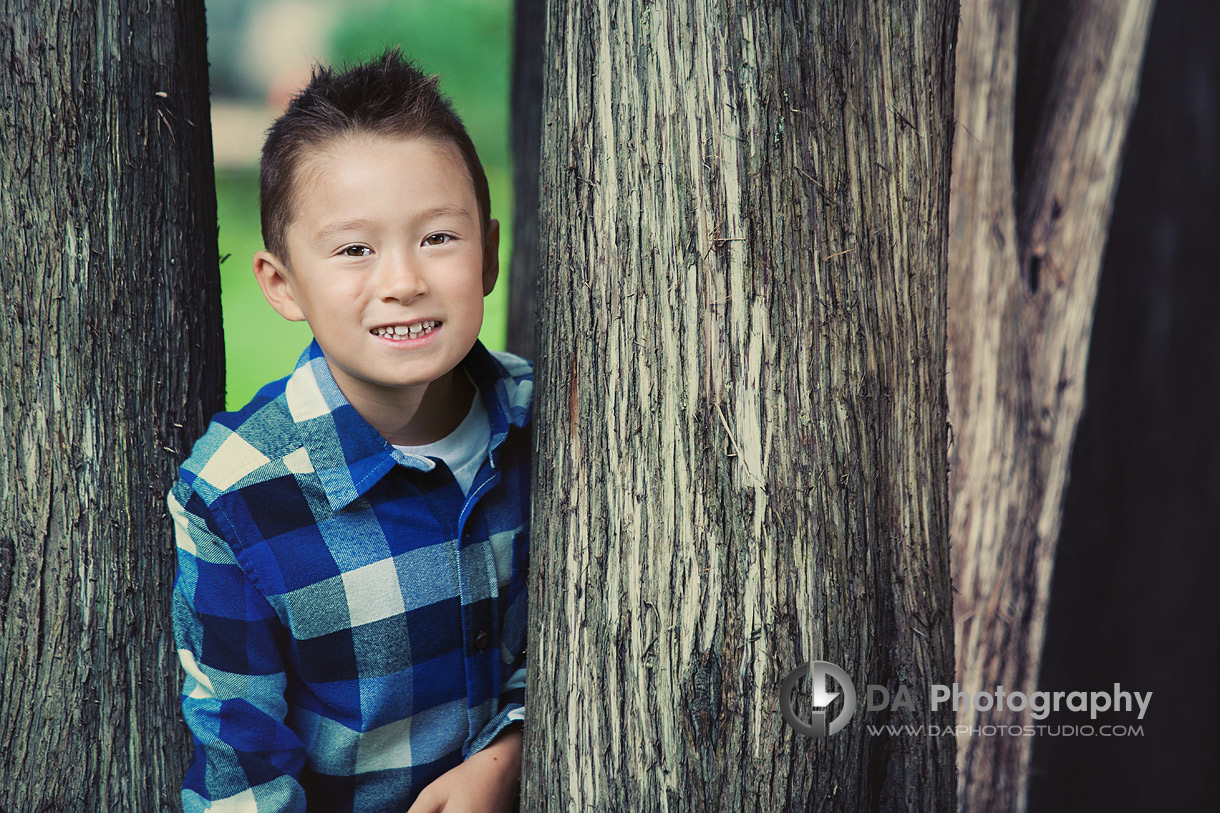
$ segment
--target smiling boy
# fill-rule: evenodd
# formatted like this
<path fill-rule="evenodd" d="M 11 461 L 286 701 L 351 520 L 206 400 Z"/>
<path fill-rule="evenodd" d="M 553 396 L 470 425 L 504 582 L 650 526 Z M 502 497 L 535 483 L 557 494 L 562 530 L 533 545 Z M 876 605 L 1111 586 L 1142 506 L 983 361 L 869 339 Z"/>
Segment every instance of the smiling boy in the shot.
<path fill-rule="evenodd" d="M 182 709 L 195 741 L 195 756 L 182 787 L 184 809 L 263 810 L 508 810 L 515 804 L 520 767 L 523 709 L 532 373 L 529 363 L 511 354 L 488 352 L 478 340 L 484 300 L 497 278 L 498 223 L 491 219 L 486 179 L 468 135 L 434 84 L 394 52 L 338 74 L 321 68 L 268 133 L 259 176 L 265 250 L 254 255 L 254 272 L 270 305 L 286 319 L 307 321 L 315 338 L 288 378 L 266 385 L 242 411 L 217 415 L 184 464 L 168 502 L 176 524 L 179 564 L 174 594 L 175 637 L 186 676 Z"/>

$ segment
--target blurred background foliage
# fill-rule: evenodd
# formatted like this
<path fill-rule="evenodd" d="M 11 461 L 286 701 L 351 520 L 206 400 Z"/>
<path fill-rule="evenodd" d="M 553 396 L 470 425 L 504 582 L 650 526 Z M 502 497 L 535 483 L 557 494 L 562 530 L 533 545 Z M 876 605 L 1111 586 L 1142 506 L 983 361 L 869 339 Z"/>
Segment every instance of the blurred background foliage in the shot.
<path fill-rule="evenodd" d="M 257 161 L 264 130 L 305 82 L 314 61 L 338 66 L 375 56 L 396 45 L 427 72 L 440 74 L 442 90 L 450 97 L 467 127 L 483 161 L 491 189 L 492 215 L 501 221 L 501 275 L 495 291 L 487 299 L 481 339 L 491 349 L 503 349 L 506 326 L 508 258 L 511 250 L 511 168 L 508 144 L 508 112 L 513 4 L 508 0 L 450 0 L 445 4 L 415 0 L 348 0 L 342 3 L 314 0 L 210 0 L 207 4 L 220 250 L 227 374 L 227 409 L 238 409 L 264 384 L 288 374 L 311 337 L 307 325 L 285 321 L 266 304 L 251 272 L 251 255 L 263 247 L 259 223 Z"/>

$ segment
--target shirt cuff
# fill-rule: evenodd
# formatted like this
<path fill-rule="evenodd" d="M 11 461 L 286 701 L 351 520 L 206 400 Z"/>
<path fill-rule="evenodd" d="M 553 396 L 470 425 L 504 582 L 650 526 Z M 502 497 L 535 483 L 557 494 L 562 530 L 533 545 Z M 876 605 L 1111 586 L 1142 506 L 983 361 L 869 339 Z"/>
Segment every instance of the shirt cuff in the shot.
<path fill-rule="evenodd" d="M 504 729 L 514 724 L 522 724 L 524 720 L 524 707 L 520 704 L 507 704 L 500 711 L 484 728 L 471 745 L 469 751 L 466 755 L 466 759 L 482 750 L 494 740 Z"/>

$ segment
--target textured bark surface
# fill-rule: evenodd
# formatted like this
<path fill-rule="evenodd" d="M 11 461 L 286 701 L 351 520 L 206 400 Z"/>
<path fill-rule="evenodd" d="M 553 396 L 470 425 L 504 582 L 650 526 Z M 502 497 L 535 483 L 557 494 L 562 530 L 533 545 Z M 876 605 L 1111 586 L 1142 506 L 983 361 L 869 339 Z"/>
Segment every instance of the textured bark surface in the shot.
<path fill-rule="evenodd" d="M 538 245 L 539 164 L 541 143 L 542 85 L 543 58 L 545 41 L 545 0 L 515 0 L 515 15 L 512 90 L 512 133 L 514 208 L 513 241 L 509 280 L 509 312 L 506 346 L 509 351 L 533 360 L 535 354 L 534 337 L 539 256 Z"/>
<path fill-rule="evenodd" d="M 38 3 L 0 1 L 0 40 L 6 68 L 0 74 L 0 202 L 2 307 L 0 417 L 0 747 L 0 810 L 173 810 L 189 740 L 178 714 L 179 679 L 171 633 L 169 599 L 174 567 L 172 532 L 163 499 L 181 457 L 223 399 L 223 369 L 203 3 Z"/>
<path fill-rule="evenodd" d="M 865 723 L 953 724 L 947 712 L 862 713 L 864 683 L 907 684 L 917 692 L 952 675 L 946 464 L 945 308 L 955 2 L 788 3 L 568 1 L 548 7 L 541 192 L 541 299 L 536 376 L 538 466 L 535 476 L 529 704 L 522 797 L 525 810 L 950 810 L 955 806 L 953 738 L 870 735 Z M 785 726 L 777 710 L 779 682 L 796 666 L 818 658 L 843 666 L 861 691 L 861 707 L 846 729 L 824 740 L 804 739 Z"/>
<path fill-rule="evenodd" d="M 966 691 L 1032 691 L 1037 678 L 1070 452 L 1083 404 L 1085 366 L 1099 271 L 1127 127 L 1134 101 L 1153 0 L 1076 0 L 1068 4 L 1028 5 L 1019 21 L 1017 4 L 1006 0 L 965 0 L 957 52 L 956 134 L 953 166 L 949 306 L 950 471 L 958 681 Z M 1007 810 L 1023 806 L 1032 737 L 964 736 L 959 743 L 959 800 L 963 810 Z M 985 718 L 967 708 L 959 711 L 958 725 L 1030 723 L 1029 713 L 987 712 Z M 1018 23 L 1022 23 L 1020 56 L 1030 76 L 1017 107 Z M 1015 155 L 1019 173 L 1014 172 L 1014 134 L 1029 132 Z"/>

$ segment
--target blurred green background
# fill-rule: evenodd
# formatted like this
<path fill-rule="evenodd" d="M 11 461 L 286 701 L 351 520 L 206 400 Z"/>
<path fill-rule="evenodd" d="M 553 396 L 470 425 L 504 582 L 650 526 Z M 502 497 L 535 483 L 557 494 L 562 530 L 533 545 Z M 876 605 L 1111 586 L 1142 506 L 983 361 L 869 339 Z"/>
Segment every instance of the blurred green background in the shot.
<path fill-rule="evenodd" d="M 450 0 L 444 4 L 417 0 L 351 0 L 342 4 L 308 0 L 208 0 L 208 16 L 221 271 L 227 374 L 226 408 L 238 409 L 264 384 L 289 374 L 311 335 L 305 323 L 289 323 L 277 315 L 264 300 L 251 271 L 252 254 L 263 247 L 259 225 L 257 159 L 263 133 L 291 95 L 307 81 L 310 66 L 316 59 L 334 66 L 369 58 L 396 44 L 427 72 L 441 74 L 441 89 L 450 97 L 467 127 L 483 161 L 491 191 L 492 215 L 501 221 L 501 274 L 494 293 L 485 300 L 486 310 L 480 338 L 490 349 L 503 349 L 506 327 L 508 258 L 512 247 L 511 168 L 508 144 L 508 109 L 512 22 L 511 0 Z"/>

